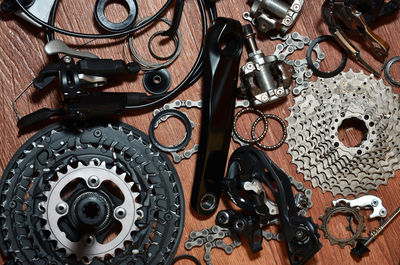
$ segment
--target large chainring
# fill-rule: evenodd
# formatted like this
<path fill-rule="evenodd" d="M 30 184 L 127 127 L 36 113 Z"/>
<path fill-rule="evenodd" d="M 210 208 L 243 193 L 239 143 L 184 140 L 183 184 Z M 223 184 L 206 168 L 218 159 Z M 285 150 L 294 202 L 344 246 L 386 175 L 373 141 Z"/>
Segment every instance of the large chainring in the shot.
<path fill-rule="evenodd" d="M 10 258 L 9 264 L 103 264 L 169 264 L 175 254 L 183 231 L 184 217 L 184 197 L 179 178 L 173 165 L 167 156 L 155 150 L 146 135 L 135 128 L 120 122 L 105 122 L 97 125 L 92 124 L 73 129 L 65 123 L 56 123 L 44 129 L 32 137 L 19 149 L 6 167 L 0 183 L 0 247 L 4 254 Z M 115 175 L 114 185 L 122 190 L 129 186 L 136 201 L 136 207 L 126 207 L 127 214 L 139 214 L 136 208 L 140 209 L 140 218 L 136 216 L 130 228 L 130 236 L 106 254 L 99 257 L 96 253 L 89 257 L 72 254 L 72 250 L 67 250 L 50 231 L 45 216 L 49 209 L 45 209 L 49 203 L 47 196 L 57 187 L 57 183 L 70 173 L 93 167 L 93 161 L 102 161 L 95 165 L 95 170 L 103 169 Z M 126 183 L 120 185 L 117 181 Z"/>
<path fill-rule="evenodd" d="M 398 95 L 394 95 L 391 88 L 384 85 L 383 80 L 377 80 L 372 76 L 367 76 L 361 72 L 355 73 L 351 71 L 344 72 L 333 78 L 321 79 L 311 84 L 310 89 L 303 92 L 301 97 L 295 98 L 295 104 L 291 109 L 291 115 L 287 118 L 288 124 L 288 135 L 287 142 L 289 146 L 288 151 L 292 157 L 292 163 L 296 163 L 298 172 L 304 174 L 304 179 L 312 182 L 313 187 L 320 187 L 323 192 L 330 191 L 333 195 L 342 194 L 343 196 L 356 195 L 378 189 L 379 185 L 387 183 L 388 179 L 395 176 L 395 170 L 400 169 L 400 162 L 399 158 L 400 150 L 400 115 Z M 342 123 L 355 120 L 364 126 L 362 142 L 356 146 L 345 146 L 339 139 L 338 130 Z"/>

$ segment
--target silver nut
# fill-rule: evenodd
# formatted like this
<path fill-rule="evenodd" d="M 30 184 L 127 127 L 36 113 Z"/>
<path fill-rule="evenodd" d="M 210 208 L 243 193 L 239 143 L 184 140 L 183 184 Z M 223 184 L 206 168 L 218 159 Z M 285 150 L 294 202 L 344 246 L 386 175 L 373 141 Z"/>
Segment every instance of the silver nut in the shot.
<path fill-rule="evenodd" d="M 284 93 L 284 89 L 282 88 L 280 88 L 276 90 L 276 95 L 278 96 L 282 96 Z"/>
<path fill-rule="evenodd" d="M 100 181 L 98 177 L 94 175 L 92 177 L 91 175 L 88 179 L 87 183 L 90 188 L 96 188 L 100 185 Z"/>
<path fill-rule="evenodd" d="M 68 211 L 68 205 L 66 203 L 62 202 L 60 204 L 59 202 L 56 206 L 56 212 L 61 215 L 67 213 Z"/>
<path fill-rule="evenodd" d="M 126 211 L 125 209 L 121 207 L 117 207 L 114 212 L 114 214 L 115 218 L 119 219 L 123 219 L 126 215 Z"/>
<path fill-rule="evenodd" d="M 63 60 L 67 63 L 70 63 L 72 60 L 72 58 L 68 56 L 65 56 Z"/>
<path fill-rule="evenodd" d="M 264 94 L 264 95 L 261 96 L 261 101 L 266 102 L 270 99 L 269 98 L 268 96 Z"/>

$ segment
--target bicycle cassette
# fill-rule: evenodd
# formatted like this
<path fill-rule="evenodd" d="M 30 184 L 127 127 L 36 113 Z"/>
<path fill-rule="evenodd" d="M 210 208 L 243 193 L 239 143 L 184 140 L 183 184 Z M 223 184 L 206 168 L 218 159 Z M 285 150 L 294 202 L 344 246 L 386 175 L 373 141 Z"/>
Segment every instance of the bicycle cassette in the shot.
<path fill-rule="evenodd" d="M 147 136 L 135 128 L 120 122 L 106 122 L 99 124 L 90 124 L 76 129 L 65 123 L 56 123 L 44 129 L 31 138 L 19 149 L 6 167 L 0 183 L 0 246 L 5 256 L 10 257 L 10 264 L 126 264 L 168 264 L 173 258 L 182 235 L 184 220 L 184 197 L 179 178 L 171 162 L 166 155 L 158 152 L 153 148 Z"/>
<path fill-rule="evenodd" d="M 400 117 L 398 95 L 393 94 L 392 89 L 384 85 L 383 80 L 377 80 L 372 76 L 366 76 L 363 72 L 355 73 L 351 70 L 335 77 L 326 79 L 319 79 L 310 85 L 310 89 L 302 92 L 302 97 L 295 98 L 295 103 L 288 118 L 288 135 L 287 142 L 289 146 L 288 151 L 292 157 L 292 163 L 297 164 L 297 172 L 304 174 L 304 179 L 312 182 L 313 187 L 320 187 L 323 192 L 330 191 L 333 195 L 342 194 L 343 196 L 356 195 L 378 189 L 381 184 L 386 184 L 388 179 L 395 176 L 395 170 L 400 169 L 399 155 L 400 151 Z M 362 141 L 359 145 L 352 147 L 347 147 L 339 140 L 338 129 L 344 122 L 355 119 L 362 125 L 363 137 Z"/>

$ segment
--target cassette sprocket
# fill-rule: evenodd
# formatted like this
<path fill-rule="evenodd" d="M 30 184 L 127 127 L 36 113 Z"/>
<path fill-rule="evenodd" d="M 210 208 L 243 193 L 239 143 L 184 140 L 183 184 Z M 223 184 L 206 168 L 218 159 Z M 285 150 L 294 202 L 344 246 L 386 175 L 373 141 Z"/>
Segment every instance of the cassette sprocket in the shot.
<path fill-rule="evenodd" d="M 380 185 L 387 183 L 388 179 L 395 176 L 395 170 L 400 169 L 399 155 L 400 151 L 400 116 L 398 96 L 393 93 L 391 88 L 384 85 L 383 80 L 377 80 L 372 76 L 367 76 L 362 73 L 355 73 L 351 70 L 332 78 L 320 79 L 310 85 L 310 89 L 302 92 L 302 97 L 295 98 L 295 103 L 287 120 L 288 124 L 288 137 L 286 141 L 289 145 L 288 152 L 292 157 L 292 163 L 297 164 L 297 172 L 304 174 L 304 179 L 312 182 L 313 187 L 320 187 L 323 192 L 330 191 L 335 196 L 339 194 L 345 196 L 352 195 L 356 196 L 362 193 L 367 193 L 371 190 L 377 190 Z M 339 139 L 338 130 L 342 123 L 353 119 L 362 124 L 364 129 L 362 142 L 358 145 L 353 147 L 347 147 Z"/>

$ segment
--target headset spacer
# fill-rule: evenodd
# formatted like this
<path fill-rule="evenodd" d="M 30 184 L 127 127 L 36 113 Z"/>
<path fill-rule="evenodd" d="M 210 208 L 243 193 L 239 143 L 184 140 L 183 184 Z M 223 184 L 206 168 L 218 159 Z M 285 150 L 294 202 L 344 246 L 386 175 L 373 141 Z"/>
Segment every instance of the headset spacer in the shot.
<path fill-rule="evenodd" d="M 390 73 L 390 70 L 393 64 L 400 61 L 400 56 L 396 56 L 392 58 L 386 63 L 386 64 L 384 68 L 384 72 L 386 79 L 390 85 L 398 87 L 400 87 L 400 81 L 398 81 L 394 80 Z"/>
<path fill-rule="evenodd" d="M 105 13 L 105 8 L 109 0 L 97 0 L 95 4 L 94 13 L 95 18 L 99 25 L 106 30 L 112 32 L 121 32 L 127 30 L 133 26 L 137 16 L 138 12 L 138 8 L 137 4 L 135 0 L 124 0 L 124 1 L 128 7 L 128 15 L 126 19 L 120 23 L 116 23 L 112 22 L 106 18 Z"/>
<path fill-rule="evenodd" d="M 273 114 L 264 114 L 265 119 L 269 119 L 267 118 L 273 119 L 279 122 L 281 126 L 283 131 L 283 135 L 281 139 L 277 144 L 270 146 L 268 146 L 261 144 L 260 140 L 255 142 L 257 146 L 263 149 L 268 150 L 273 150 L 278 148 L 283 144 L 287 137 L 287 127 L 283 120 L 279 117 Z M 261 121 L 262 117 L 259 117 L 253 124 L 251 130 L 251 134 L 253 139 L 255 139 L 255 129 L 258 123 Z"/>
<path fill-rule="evenodd" d="M 346 65 L 347 61 L 347 55 L 346 51 L 335 39 L 335 38 L 329 35 L 322 35 L 311 42 L 307 51 L 307 53 L 306 58 L 308 67 L 309 67 L 316 76 L 324 78 L 328 78 L 333 77 L 342 72 Z M 340 64 L 336 70 L 328 72 L 324 72 L 318 69 L 315 66 L 312 60 L 312 55 L 313 49 L 318 43 L 325 41 L 326 41 L 334 43 L 338 45 L 342 54 L 342 59 Z"/>
<path fill-rule="evenodd" d="M 188 144 L 191 138 L 192 132 L 192 127 L 190 121 L 186 115 L 184 113 L 174 109 L 168 109 L 160 112 L 156 115 L 155 115 L 150 124 L 149 129 L 149 137 L 151 142 L 160 150 L 164 152 L 175 152 L 181 150 L 183 150 Z M 168 115 L 169 117 L 172 116 L 179 118 L 184 124 L 186 129 L 186 133 L 184 138 L 181 142 L 176 145 L 172 146 L 165 146 L 160 143 L 159 142 L 156 138 L 154 132 L 156 127 L 155 126 L 159 120 L 163 117 Z"/>
<path fill-rule="evenodd" d="M 241 110 L 234 116 L 233 127 L 233 131 L 236 136 L 242 141 L 246 143 L 254 143 L 259 141 L 262 139 L 263 139 L 267 132 L 268 128 L 268 123 L 267 119 L 264 115 L 264 113 L 256 109 L 252 108 L 245 108 Z M 247 139 L 243 137 L 238 133 L 236 125 L 237 123 L 238 118 L 246 112 L 252 112 L 260 116 L 258 119 L 263 119 L 265 124 L 264 130 L 260 136 L 258 138 L 252 137 L 252 139 Z"/>

